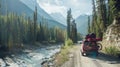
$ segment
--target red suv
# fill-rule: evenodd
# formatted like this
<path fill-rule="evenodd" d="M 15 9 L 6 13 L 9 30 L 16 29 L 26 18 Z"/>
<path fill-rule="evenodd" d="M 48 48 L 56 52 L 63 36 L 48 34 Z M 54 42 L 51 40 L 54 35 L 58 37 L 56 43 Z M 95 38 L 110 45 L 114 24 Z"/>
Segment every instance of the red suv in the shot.
<path fill-rule="evenodd" d="M 99 43 L 96 42 L 103 40 L 99 38 L 96 38 L 95 34 L 93 37 L 93 33 L 91 37 L 91 35 L 87 35 L 85 39 L 85 41 L 83 41 L 81 48 L 81 53 L 83 56 L 87 55 L 91 53 L 94 53 L 97 57 L 98 53 L 98 50 L 102 49 L 102 45 Z"/>

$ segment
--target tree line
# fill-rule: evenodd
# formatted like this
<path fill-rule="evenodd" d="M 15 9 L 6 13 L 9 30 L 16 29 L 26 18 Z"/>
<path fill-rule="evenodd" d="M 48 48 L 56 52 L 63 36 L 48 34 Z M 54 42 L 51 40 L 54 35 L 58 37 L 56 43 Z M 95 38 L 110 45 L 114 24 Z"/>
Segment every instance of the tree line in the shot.
<path fill-rule="evenodd" d="M 49 28 L 47 23 L 49 23 L 49 21 L 45 21 L 47 20 L 43 18 L 39 23 L 38 19 L 39 19 L 37 16 L 37 7 L 35 7 L 35 10 L 33 14 L 33 18 L 28 17 L 27 19 L 24 15 L 22 15 L 20 16 L 14 13 L 10 13 L 3 16 L 4 15 L 0 15 L 0 45 L 5 46 L 9 48 L 11 48 L 15 46 L 15 45 L 19 45 L 18 46 L 23 43 L 32 43 L 34 44 L 36 42 L 41 42 L 39 43 L 46 42 L 55 42 L 53 43 L 60 42 L 64 42 L 65 36 L 65 32 L 66 34 L 65 30 L 62 29 L 58 27 L 53 27 Z"/>
<path fill-rule="evenodd" d="M 120 24 L 120 4 L 119 0 L 92 0 L 93 10 L 92 21 L 90 24 L 90 17 L 88 17 L 88 33 L 90 33 L 94 32 L 97 36 L 98 37 L 102 38 L 104 33 L 105 33 L 106 30 L 109 25 L 113 23 L 114 20 L 116 20 L 115 24 Z"/>
<path fill-rule="evenodd" d="M 76 43 L 78 38 L 77 37 L 78 35 L 75 21 L 72 16 L 71 11 L 71 10 L 70 8 L 67 12 L 67 39 L 71 39 L 74 43 Z"/>

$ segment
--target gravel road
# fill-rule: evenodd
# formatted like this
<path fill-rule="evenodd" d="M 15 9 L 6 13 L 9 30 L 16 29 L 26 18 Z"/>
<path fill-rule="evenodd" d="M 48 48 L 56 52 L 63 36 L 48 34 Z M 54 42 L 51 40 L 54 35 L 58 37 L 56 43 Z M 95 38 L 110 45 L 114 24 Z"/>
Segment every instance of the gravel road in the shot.
<path fill-rule="evenodd" d="M 71 54 L 73 55 L 72 59 L 70 56 L 70 60 L 66 62 L 66 63 L 61 66 L 64 67 L 120 67 L 120 59 L 105 55 L 101 53 L 100 52 L 99 56 L 96 57 L 92 55 L 86 56 L 82 56 L 80 52 L 80 45 L 76 45 L 74 49 Z"/>

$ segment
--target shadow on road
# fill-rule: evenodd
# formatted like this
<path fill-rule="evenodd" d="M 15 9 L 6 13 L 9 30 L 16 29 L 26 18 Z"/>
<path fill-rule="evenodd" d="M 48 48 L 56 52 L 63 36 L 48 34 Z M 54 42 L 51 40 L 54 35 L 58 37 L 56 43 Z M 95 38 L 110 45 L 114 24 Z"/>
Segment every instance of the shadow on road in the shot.
<path fill-rule="evenodd" d="M 95 60 L 99 60 L 104 62 L 108 62 L 110 64 L 119 64 L 120 62 L 120 58 L 108 55 L 107 55 L 103 53 L 99 53 L 99 55 L 97 56 L 93 55 L 95 54 L 91 54 L 87 56 L 85 56 L 91 58 Z"/>

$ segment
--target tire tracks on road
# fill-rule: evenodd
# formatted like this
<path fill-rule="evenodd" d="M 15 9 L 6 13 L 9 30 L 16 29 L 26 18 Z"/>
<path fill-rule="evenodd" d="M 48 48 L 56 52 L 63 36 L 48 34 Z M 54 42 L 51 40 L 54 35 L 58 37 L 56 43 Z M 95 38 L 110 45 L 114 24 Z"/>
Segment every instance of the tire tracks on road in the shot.
<path fill-rule="evenodd" d="M 79 45 L 74 53 L 75 57 L 74 55 L 74 67 L 81 67 L 81 65 L 80 62 L 81 64 L 80 59 L 80 51 L 79 47 L 78 49 Z"/>
<path fill-rule="evenodd" d="M 96 66 L 97 67 L 102 67 L 102 65 L 96 60 L 92 60 Z"/>

